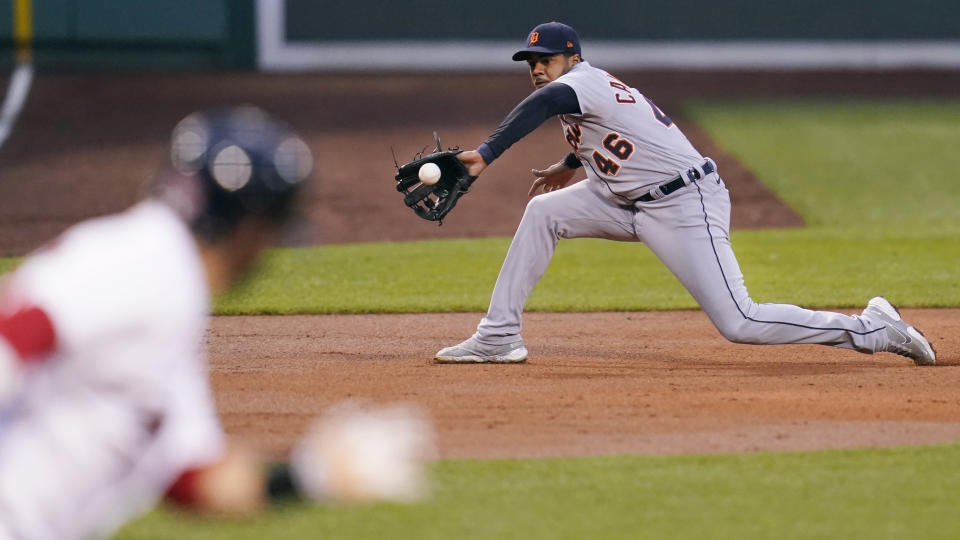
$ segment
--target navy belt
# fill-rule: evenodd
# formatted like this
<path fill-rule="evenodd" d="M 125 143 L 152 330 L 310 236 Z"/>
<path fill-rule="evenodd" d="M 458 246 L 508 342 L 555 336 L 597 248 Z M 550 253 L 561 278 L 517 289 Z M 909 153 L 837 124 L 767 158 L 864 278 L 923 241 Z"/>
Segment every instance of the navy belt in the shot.
<path fill-rule="evenodd" d="M 651 202 L 662 198 L 680 189 L 689 184 L 700 180 L 706 176 L 715 172 L 716 167 L 713 161 L 709 158 L 699 167 L 695 167 L 691 168 L 671 181 L 658 185 L 645 194 L 638 198 L 633 202 Z"/>

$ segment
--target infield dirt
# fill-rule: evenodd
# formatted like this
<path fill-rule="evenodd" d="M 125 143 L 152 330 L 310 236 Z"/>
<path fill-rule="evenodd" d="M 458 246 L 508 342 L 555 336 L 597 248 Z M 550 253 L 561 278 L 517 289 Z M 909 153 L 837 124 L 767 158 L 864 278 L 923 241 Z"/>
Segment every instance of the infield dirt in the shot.
<path fill-rule="evenodd" d="M 870 355 L 820 346 L 751 346 L 726 343 L 701 311 L 622 313 L 529 313 L 523 330 L 531 356 L 525 365 L 432 365 L 433 352 L 470 336 L 481 313 L 442 314 L 216 317 L 209 338 L 214 387 L 227 431 L 252 439 L 270 453 L 280 455 L 319 410 L 343 398 L 366 398 L 377 402 L 410 401 L 427 407 L 437 426 L 442 457 L 500 457 L 646 453 L 697 453 L 893 446 L 936 443 L 960 440 L 960 341 L 953 333 L 960 310 L 903 310 L 904 317 L 925 329 L 939 352 L 942 366 L 920 368 L 908 359 L 889 353 Z"/>

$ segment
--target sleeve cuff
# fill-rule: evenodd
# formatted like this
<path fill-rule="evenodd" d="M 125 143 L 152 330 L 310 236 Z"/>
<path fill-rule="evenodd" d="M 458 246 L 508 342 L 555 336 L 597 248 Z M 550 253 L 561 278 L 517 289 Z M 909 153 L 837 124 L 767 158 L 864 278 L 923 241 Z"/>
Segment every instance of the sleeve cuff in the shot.
<path fill-rule="evenodd" d="M 580 160 L 575 153 L 571 152 L 564 158 L 564 163 L 567 167 L 571 169 L 575 169 L 579 168 L 583 165 Z"/>
<path fill-rule="evenodd" d="M 477 152 L 480 153 L 485 163 L 489 165 L 495 160 L 497 156 L 493 152 L 486 143 L 482 143 L 478 148 L 477 146 Z"/>
<path fill-rule="evenodd" d="M 0 316 L 0 339 L 5 339 L 16 352 L 23 362 L 33 361 L 53 350 L 56 340 L 54 327 L 49 317 L 42 309 L 35 307 L 27 307 L 9 316 Z"/>

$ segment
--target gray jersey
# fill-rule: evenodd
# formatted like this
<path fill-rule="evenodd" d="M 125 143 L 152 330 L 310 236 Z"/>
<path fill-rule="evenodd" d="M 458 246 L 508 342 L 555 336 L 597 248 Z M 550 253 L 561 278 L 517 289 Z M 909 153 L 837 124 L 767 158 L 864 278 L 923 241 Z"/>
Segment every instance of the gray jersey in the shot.
<path fill-rule="evenodd" d="M 613 193 L 634 199 L 648 192 L 650 188 L 676 178 L 680 172 L 702 164 L 704 159 L 672 121 L 652 102 L 636 89 L 628 86 L 608 73 L 584 61 L 550 84 L 564 83 L 575 91 L 580 105 L 581 114 L 560 115 L 566 139 L 587 169 L 589 180 L 605 183 Z"/>

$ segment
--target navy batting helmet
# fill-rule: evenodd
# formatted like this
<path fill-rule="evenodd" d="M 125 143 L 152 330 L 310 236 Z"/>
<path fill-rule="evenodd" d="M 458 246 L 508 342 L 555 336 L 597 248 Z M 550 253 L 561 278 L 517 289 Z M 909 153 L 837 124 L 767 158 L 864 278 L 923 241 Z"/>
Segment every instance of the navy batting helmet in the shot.
<path fill-rule="evenodd" d="M 180 213 L 199 237 L 212 242 L 233 230 L 239 221 L 251 215 L 280 224 L 291 215 L 297 195 L 312 169 L 312 158 L 309 148 L 289 126 L 272 118 L 266 112 L 252 106 L 216 109 L 192 114 L 181 120 L 173 130 L 170 151 L 171 163 L 177 174 L 161 184 L 161 197 Z"/>

